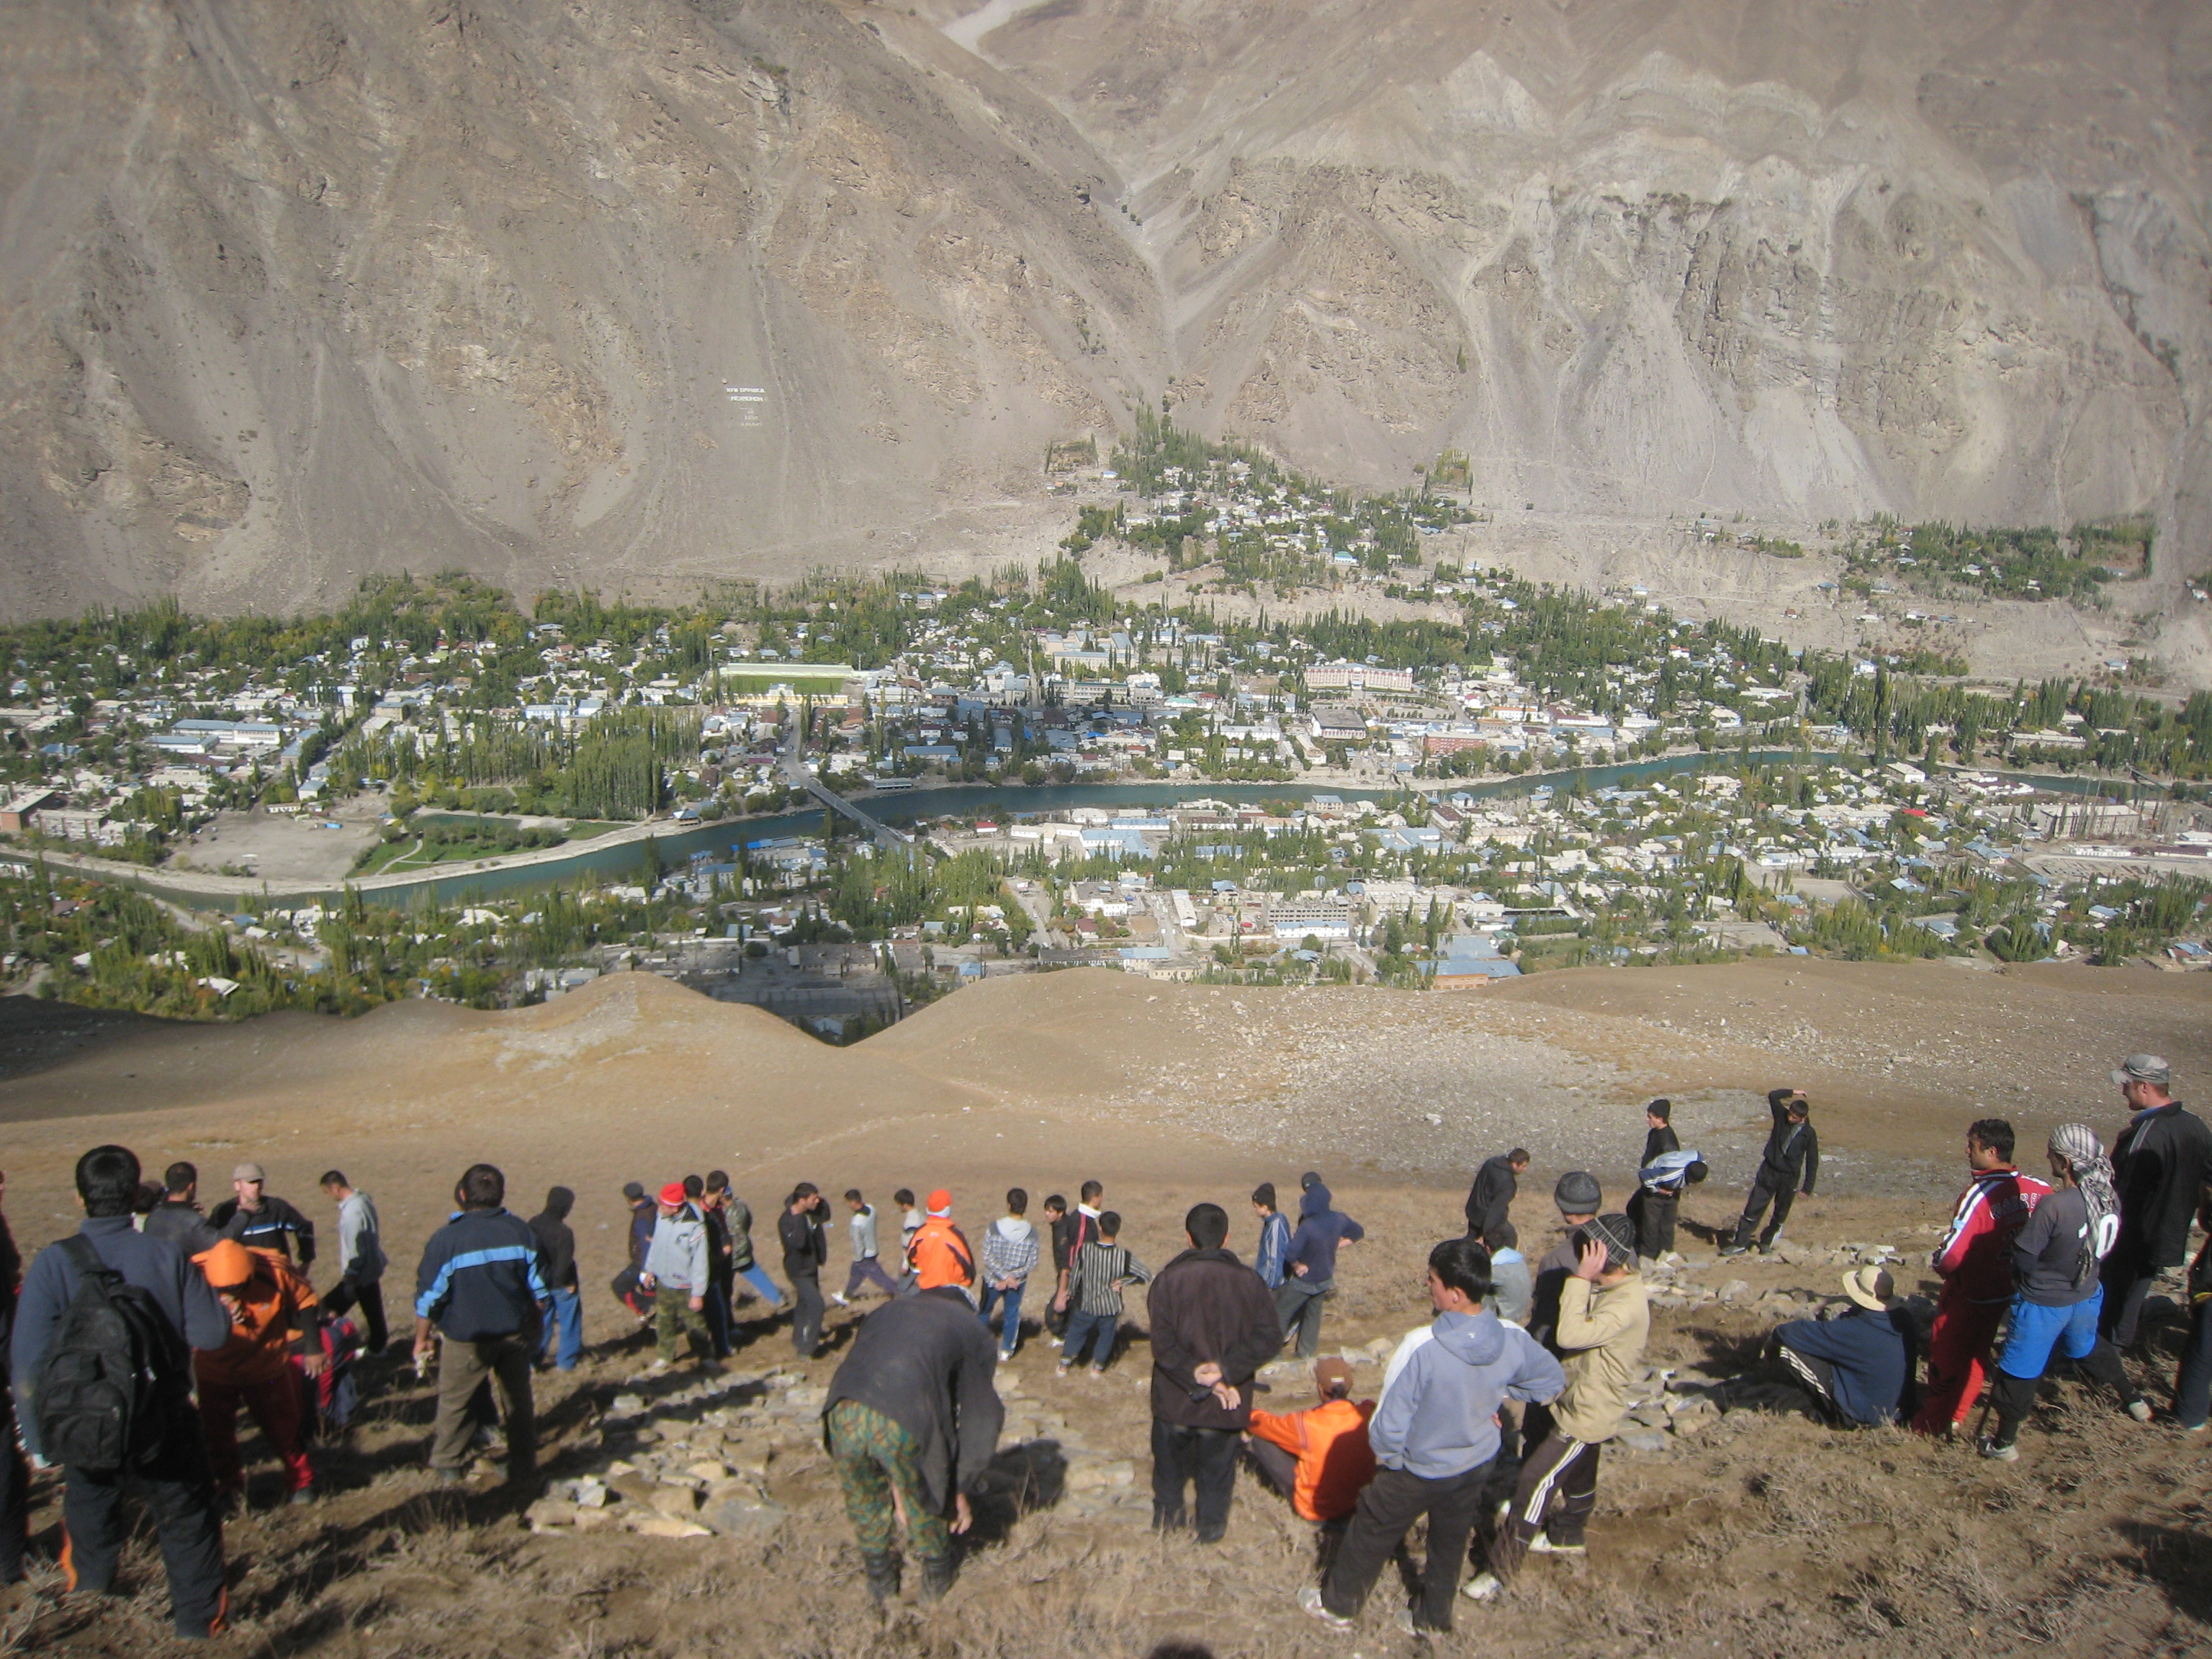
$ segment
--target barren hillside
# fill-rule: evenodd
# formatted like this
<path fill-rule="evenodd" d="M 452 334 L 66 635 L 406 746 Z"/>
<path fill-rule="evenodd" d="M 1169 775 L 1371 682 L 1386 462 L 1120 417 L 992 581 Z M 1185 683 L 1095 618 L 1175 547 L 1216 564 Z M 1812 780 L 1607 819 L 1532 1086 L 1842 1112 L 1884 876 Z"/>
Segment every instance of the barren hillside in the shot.
<path fill-rule="evenodd" d="M 1331 477 L 1395 484 L 1447 445 L 1471 454 L 1479 499 L 1550 513 L 1649 519 L 1700 509 L 1797 523 L 1875 510 L 1982 521 L 2059 521 L 2149 508 L 2163 521 L 2161 587 L 2206 547 L 2207 177 L 2212 26 L 2200 6 L 1672 0 L 1669 4 L 1358 0 L 1288 9 L 1237 0 L 934 0 L 914 9 L 815 0 L 526 6 L 514 0 L 27 1 L 1 38 L 0 605 L 18 612 L 167 591 L 207 607 L 306 604 L 375 570 L 459 565 L 524 588 L 574 580 L 641 592 L 830 562 L 964 564 L 1048 548 L 1060 528 L 1037 472 L 1048 438 L 1113 430 L 1135 401 L 1165 397 L 1202 428 L 1244 433 Z"/>

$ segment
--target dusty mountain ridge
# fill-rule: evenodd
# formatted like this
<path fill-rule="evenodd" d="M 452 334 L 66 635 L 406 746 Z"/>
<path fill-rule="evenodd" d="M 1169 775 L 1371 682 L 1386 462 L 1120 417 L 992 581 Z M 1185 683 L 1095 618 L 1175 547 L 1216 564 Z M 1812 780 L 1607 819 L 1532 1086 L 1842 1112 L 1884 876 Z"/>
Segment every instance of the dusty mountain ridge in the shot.
<path fill-rule="evenodd" d="M 7 311 L 0 325 L 0 603 L 21 611 L 168 590 L 205 606 L 307 603 L 375 570 L 460 563 L 501 581 L 647 585 L 939 555 L 1055 526 L 1036 492 L 1045 440 L 1112 426 L 1164 392 L 1201 428 L 1243 432 L 1331 477 L 1395 483 L 1446 445 L 1470 453 L 1478 497 L 1551 510 L 1654 516 L 1704 507 L 1808 520 L 1874 511 L 2017 523 L 2156 511 L 2168 562 L 2204 543 L 2203 409 L 2212 328 L 2203 224 L 2212 28 L 2200 8 L 1729 3 L 1480 6 L 1385 0 L 1286 9 L 1222 0 L 939 0 L 915 9 L 819 3 L 35 3 L 16 9 L 4 42 Z"/>

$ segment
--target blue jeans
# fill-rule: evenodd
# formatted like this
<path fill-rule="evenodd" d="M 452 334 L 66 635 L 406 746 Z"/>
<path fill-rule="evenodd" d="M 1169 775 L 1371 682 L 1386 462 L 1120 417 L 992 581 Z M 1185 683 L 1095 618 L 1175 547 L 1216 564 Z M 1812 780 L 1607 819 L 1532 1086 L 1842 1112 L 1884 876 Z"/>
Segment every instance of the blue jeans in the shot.
<path fill-rule="evenodd" d="M 1011 1290 L 1002 1290 L 987 1285 L 981 1293 L 980 1311 L 984 1324 L 988 1327 L 994 1305 L 1003 1306 L 1000 1346 L 1001 1353 L 1011 1355 L 1018 1345 L 1021 1309 L 1024 1284 L 1018 1282 Z"/>
<path fill-rule="evenodd" d="M 737 1278 L 749 1286 L 775 1310 L 781 1310 L 786 1304 L 786 1297 L 764 1271 L 757 1264 L 737 1272 Z"/>
<path fill-rule="evenodd" d="M 2055 1307 L 2032 1303 L 2016 1294 L 2010 1310 L 2010 1331 L 1996 1366 L 2008 1376 L 2027 1381 L 2043 1376 L 2054 1347 L 2062 1347 L 2069 1359 L 2085 1359 L 2097 1346 L 2099 1314 L 2103 1302 L 2102 1285 L 2084 1299 L 2070 1305 Z"/>
<path fill-rule="evenodd" d="M 544 1322 L 540 1355 L 541 1362 L 550 1353 L 560 1370 L 574 1370 L 580 1359 L 583 1346 L 581 1304 L 579 1291 L 574 1288 L 557 1288 L 551 1291 L 552 1310 L 550 1317 Z"/>
<path fill-rule="evenodd" d="M 1070 1311 L 1062 1351 L 1062 1364 L 1071 1366 L 1081 1364 L 1085 1350 L 1091 1346 L 1094 1336 L 1098 1340 L 1091 1362 L 1095 1368 L 1103 1368 L 1113 1357 L 1118 1335 L 1119 1315 L 1093 1313 L 1077 1309 Z"/>

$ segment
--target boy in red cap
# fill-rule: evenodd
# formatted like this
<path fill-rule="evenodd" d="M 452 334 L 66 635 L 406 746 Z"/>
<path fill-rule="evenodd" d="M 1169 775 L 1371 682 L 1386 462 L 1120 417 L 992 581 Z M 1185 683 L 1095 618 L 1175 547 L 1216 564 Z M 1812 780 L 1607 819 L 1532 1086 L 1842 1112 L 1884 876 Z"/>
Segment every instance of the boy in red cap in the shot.
<path fill-rule="evenodd" d="M 658 1217 L 640 1285 L 653 1292 L 658 1355 L 650 1370 L 658 1372 L 675 1364 L 684 1336 L 689 1334 L 696 1353 L 710 1358 L 714 1346 L 704 1313 L 709 1283 L 709 1253 L 704 1219 L 690 1201 L 683 1181 L 665 1184 L 658 1195 Z"/>
<path fill-rule="evenodd" d="M 950 1285 L 969 1290 L 975 1276 L 974 1251 L 950 1217 L 953 1197 L 946 1189 L 937 1189 L 927 1194 L 926 1219 L 909 1246 L 908 1261 L 919 1291 Z"/>
<path fill-rule="evenodd" d="M 243 1496 L 244 1482 L 236 1437 L 236 1415 L 241 1404 L 251 1413 L 288 1471 L 294 1505 L 312 1502 L 313 1473 L 301 1438 L 302 1393 L 290 1362 L 296 1355 L 308 1376 L 319 1376 L 326 1362 L 319 1343 L 320 1312 L 312 1283 L 274 1252 L 251 1249 L 224 1238 L 193 1258 L 231 1317 L 231 1338 L 222 1349 L 193 1354 L 199 1401 L 219 1498 L 225 1504 Z"/>

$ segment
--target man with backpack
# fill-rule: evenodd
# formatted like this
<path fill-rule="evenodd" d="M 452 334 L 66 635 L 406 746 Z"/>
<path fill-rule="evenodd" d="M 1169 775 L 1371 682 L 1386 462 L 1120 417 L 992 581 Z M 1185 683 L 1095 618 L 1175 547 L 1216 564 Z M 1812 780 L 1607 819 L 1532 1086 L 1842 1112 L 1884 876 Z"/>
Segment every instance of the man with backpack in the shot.
<path fill-rule="evenodd" d="M 169 1582 L 176 1634 L 201 1640 L 225 1629 L 227 1604 L 220 1523 L 204 1434 L 191 1401 L 191 1351 L 218 1352 L 230 1340 L 231 1322 L 215 1291 L 170 1241 L 143 1236 L 131 1226 L 141 1165 L 125 1147 L 95 1146 L 77 1162 L 75 1183 L 86 1218 L 76 1234 L 40 1251 L 24 1281 L 11 1341 L 11 1364 L 27 1449 L 64 1470 L 63 1573 L 70 1592 L 111 1593 L 126 1534 L 121 1502 L 125 1482 L 133 1485 L 154 1519 Z"/>
<path fill-rule="evenodd" d="M 491 1377 L 506 1400 L 508 1481 L 525 1481 L 535 1473 L 536 1445 L 532 1363 L 551 1297 L 538 1269 L 538 1241 L 526 1222 L 504 1210 L 504 1173 L 481 1163 L 468 1169 L 454 1191 L 460 1210 L 427 1241 L 419 1266 L 414 1351 L 418 1368 L 436 1351 L 434 1323 L 443 1336 L 431 1466 L 443 1482 L 458 1485 L 465 1479 L 463 1462 L 477 1427 L 471 1404 L 480 1385 Z"/>

